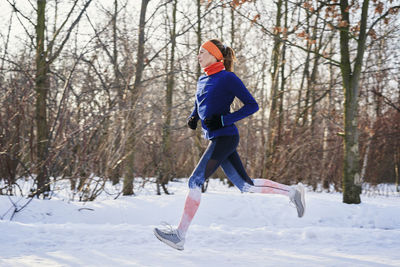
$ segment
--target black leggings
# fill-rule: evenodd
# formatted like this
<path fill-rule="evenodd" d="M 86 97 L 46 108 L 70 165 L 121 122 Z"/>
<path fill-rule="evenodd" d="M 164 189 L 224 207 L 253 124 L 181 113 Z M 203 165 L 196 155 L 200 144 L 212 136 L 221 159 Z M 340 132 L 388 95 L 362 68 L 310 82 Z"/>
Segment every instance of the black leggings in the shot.
<path fill-rule="evenodd" d="M 212 175 L 220 165 L 222 167 L 225 173 L 233 184 L 243 191 L 245 184 L 253 185 L 252 179 L 247 175 L 240 158 L 236 150 L 239 142 L 239 135 L 234 135 L 230 136 L 222 136 L 212 139 L 210 143 L 192 174 L 189 180 L 189 188 L 201 187 L 206 179 Z"/>

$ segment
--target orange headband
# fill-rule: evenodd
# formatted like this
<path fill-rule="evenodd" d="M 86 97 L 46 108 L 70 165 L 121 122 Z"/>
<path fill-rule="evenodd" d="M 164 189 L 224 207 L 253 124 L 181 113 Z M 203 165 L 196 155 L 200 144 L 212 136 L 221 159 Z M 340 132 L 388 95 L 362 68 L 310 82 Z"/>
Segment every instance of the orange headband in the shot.
<path fill-rule="evenodd" d="M 201 46 L 205 49 L 211 54 L 219 61 L 223 59 L 223 56 L 221 52 L 218 48 L 214 43 L 210 41 L 207 41 Z"/>

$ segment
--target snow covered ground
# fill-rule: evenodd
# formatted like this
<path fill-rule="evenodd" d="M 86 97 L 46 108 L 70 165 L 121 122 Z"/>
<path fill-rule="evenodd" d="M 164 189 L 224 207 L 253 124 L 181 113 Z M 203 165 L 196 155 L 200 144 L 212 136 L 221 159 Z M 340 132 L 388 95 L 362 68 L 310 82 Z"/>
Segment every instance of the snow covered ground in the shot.
<path fill-rule="evenodd" d="M 106 196 L 90 203 L 70 202 L 65 198 L 59 196 L 49 200 L 34 200 L 22 211 L 16 214 L 12 221 L 7 220 L 7 214 L 0 222 L 0 266 L 158 266 L 205 266 L 209 267 L 244 266 L 400 266 L 400 196 L 385 197 L 381 196 L 369 197 L 362 195 L 362 205 L 348 205 L 342 203 L 342 196 L 337 194 L 307 192 L 306 199 L 307 209 L 304 218 L 299 219 L 295 209 L 283 195 L 242 194 L 236 188 L 228 188 L 216 179 L 210 182 L 208 191 L 202 197 L 200 207 L 189 230 L 184 251 L 177 251 L 167 246 L 154 237 L 152 229 L 163 220 L 177 226 L 180 218 L 187 190 L 186 181 L 171 183 L 169 188 L 173 195 L 154 196 L 153 188 L 142 189 L 136 197 L 120 197 L 116 200 Z M 8 197 L 0 196 L 0 216 L 4 215 L 11 205 Z M 23 199 L 17 205 L 22 205 L 27 200 Z"/>

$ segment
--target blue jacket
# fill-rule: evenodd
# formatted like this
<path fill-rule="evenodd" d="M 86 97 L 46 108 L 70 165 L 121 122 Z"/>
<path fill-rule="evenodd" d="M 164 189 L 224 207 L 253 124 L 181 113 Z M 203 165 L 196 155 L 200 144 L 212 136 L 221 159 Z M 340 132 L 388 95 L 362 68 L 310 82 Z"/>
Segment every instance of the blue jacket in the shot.
<path fill-rule="evenodd" d="M 198 81 L 194 109 L 190 116 L 201 120 L 204 136 L 207 139 L 212 139 L 219 136 L 239 135 L 238 130 L 234 123 L 256 112 L 259 108 L 258 104 L 244 85 L 242 81 L 232 72 L 223 70 L 209 76 L 205 75 L 201 76 Z M 222 115 L 221 118 L 224 127 L 213 131 L 209 130 L 204 123 L 204 119 L 212 117 L 214 115 Z M 238 110 L 232 113 L 230 111 L 230 107 L 235 97 L 239 98 L 244 105 Z"/>

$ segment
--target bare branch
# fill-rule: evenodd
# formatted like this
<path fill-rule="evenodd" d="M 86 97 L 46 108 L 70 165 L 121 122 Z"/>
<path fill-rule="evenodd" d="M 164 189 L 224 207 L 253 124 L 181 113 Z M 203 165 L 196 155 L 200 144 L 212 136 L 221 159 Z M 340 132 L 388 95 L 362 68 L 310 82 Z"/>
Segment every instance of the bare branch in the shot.
<path fill-rule="evenodd" d="M 34 27 L 37 25 L 28 17 L 21 12 L 23 11 L 21 11 L 16 7 L 16 3 L 15 0 L 14 1 L 12 4 L 10 0 L 7 0 L 7 1 L 12 7 L 14 11 L 15 12 L 19 14 L 25 19 Z"/>
<path fill-rule="evenodd" d="M 285 43 L 289 45 L 290 46 L 295 47 L 303 51 L 307 52 L 309 51 L 307 48 L 300 45 L 294 43 L 286 38 L 282 38 L 279 34 L 274 34 L 263 25 L 257 21 L 253 21 L 253 24 L 256 25 L 261 28 L 262 31 L 268 35 L 274 38 L 278 38 L 280 41 Z M 315 51 L 310 50 L 310 52 L 319 56 L 325 59 L 331 63 L 336 66 L 340 66 L 340 62 L 335 60 L 331 58 L 327 58 L 327 57 Z M 235 8 L 235 12 L 244 18 L 250 21 L 252 21 L 252 19 L 251 19 L 237 10 Z"/>
<path fill-rule="evenodd" d="M 400 9 L 400 8 L 399 4 L 398 6 L 395 6 L 388 9 L 385 13 L 372 23 L 367 33 L 368 34 L 372 31 L 375 25 L 381 20 L 385 18 L 390 14 L 391 14 L 392 11 L 396 9 Z"/>
<path fill-rule="evenodd" d="M 70 10 L 64 21 L 58 29 L 54 32 L 53 37 L 48 46 L 48 48 L 46 52 L 48 54 L 50 54 L 52 50 L 54 44 L 57 37 L 63 28 L 66 24 L 74 10 L 76 5 L 77 5 L 78 1 L 79 0 L 76 0 L 74 3 L 74 4 Z"/>
<path fill-rule="evenodd" d="M 392 102 L 389 98 L 385 96 L 380 92 L 379 92 L 374 89 L 370 90 L 370 91 L 379 97 L 382 97 L 385 103 L 393 108 L 399 112 L 400 112 L 400 106 L 398 106 Z"/>
<path fill-rule="evenodd" d="M 64 46 L 68 40 L 73 29 L 78 23 L 80 20 L 83 14 L 86 10 L 92 1 L 93 0 L 88 0 L 85 4 L 77 18 L 75 20 L 71 25 L 67 31 L 67 35 L 66 36 L 57 50 L 51 58 L 49 59 L 48 64 L 51 64 L 58 56 L 61 52 Z M 50 50 L 51 52 L 51 48 L 50 46 Z M 63 27 L 63 26 L 64 25 L 60 26 Z M 72 10 L 71 11 L 72 13 Z M 67 18 L 68 20 L 68 17 Z"/>

